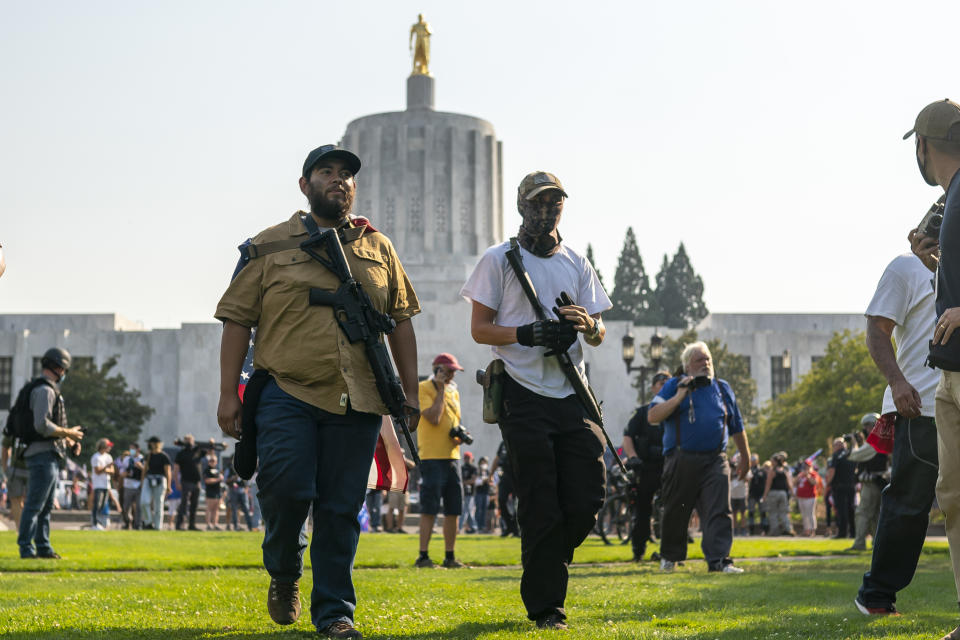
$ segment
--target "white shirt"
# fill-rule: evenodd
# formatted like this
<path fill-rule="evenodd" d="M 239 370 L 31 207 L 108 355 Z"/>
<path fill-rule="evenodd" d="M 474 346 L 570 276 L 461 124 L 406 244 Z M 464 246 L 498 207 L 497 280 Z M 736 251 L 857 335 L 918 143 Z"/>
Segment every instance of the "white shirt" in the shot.
<path fill-rule="evenodd" d="M 118 464 L 118 471 L 123 475 L 123 488 L 136 489 L 140 487 L 141 480 L 127 477 L 127 472 L 131 470 L 135 470 L 134 463 L 138 461 L 142 463 L 144 460 L 143 456 L 139 454 L 135 457 L 131 457 L 128 452 L 123 458 L 121 458 Z"/>
<path fill-rule="evenodd" d="M 558 319 L 552 310 L 561 292 L 565 291 L 577 305 L 584 307 L 590 315 L 608 310 L 612 306 L 590 262 L 561 243 L 559 251 L 549 258 L 540 258 L 520 247 L 522 259 L 547 318 Z M 501 326 L 516 327 L 535 322 L 537 317 L 506 257 L 510 242 L 505 242 L 487 249 L 460 292 L 463 297 L 497 311 L 493 324 Z M 554 357 L 544 358 L 545 347 L 526 347 L 515 343 L 508 345 L 492 347 L 494 356 L 503 360 L 506 371 L 513 379 L 531 391 L 547 397 L 562 398 L 575 393 Z M 584 369 L 582 349 L 579 339 L 567 351 L 583 377 Z"/>
<path fill-rule="evenodd" d="M 110 454 L 97 452 L 91 458 L 92 475 L 91 477 L 92 487 L 95 489 L 105 489 L 109 488 L 109 476 L 106 472 L 100 473 L 95 472 L 98 467 L 104 467 L 112 463 L 113 459 Z"/>
<path fill-rule="evenodd" d="M 933 418 L 935 405 L 934 396 L 940 373 L 925 365 L 928 350 L 928 341 L 933 337 L 936 319 L 933 275 L 914 254 L 908 253 L 897 257 L 889 264 L 881 277 L 865 315 L 883 317 L 896 322 L 893 334 L 896 345 L 896 360 L 905 378 L 918 392 L 922 401 L 921 415 Z M 884 392 L 882 414 L 896 411 L 889 385 Z"/>

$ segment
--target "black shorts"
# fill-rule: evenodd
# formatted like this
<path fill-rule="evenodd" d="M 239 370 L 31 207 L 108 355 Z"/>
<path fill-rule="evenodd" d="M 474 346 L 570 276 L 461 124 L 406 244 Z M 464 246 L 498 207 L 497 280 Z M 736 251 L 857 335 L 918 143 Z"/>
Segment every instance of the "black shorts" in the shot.
<path fill-rule="evenodd" d="M 733 512 L 741 512 L 746 511 L 747 507 L 747 498 L 731 498 L 731 508 Z"/>
<path fill-rule="evenodd" d="M 435 515 L 440 512 L 441 499 L 443 504 L 443 514 L 449 516 L 459 516 L 462 512 L 462 494 L 460 480 L 459 464 L 457 460 L 428 459 L 422 461 L 420 469 L 422 480 L 420 490 L 420 512 L 427 515 Z"/>

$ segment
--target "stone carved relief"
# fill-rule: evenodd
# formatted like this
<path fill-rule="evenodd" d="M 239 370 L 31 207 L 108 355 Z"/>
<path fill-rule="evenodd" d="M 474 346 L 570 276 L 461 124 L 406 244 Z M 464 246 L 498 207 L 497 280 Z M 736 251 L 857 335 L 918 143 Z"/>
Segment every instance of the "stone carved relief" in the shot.
<path fill-rule="evenodd" d="M 419 232 L 423 230 L 422 209 L 422 202 L 420 196 L 412 196 L 410 200 L 409 209 L 409 230 L 413 232 Z"/>
<path fill-rule="evenodd" d="M 388 236 L 392 234 L 396 226 L 396 209 L 395 198 L 392 196 L 386 196 L 383 215 L 383 221 L 384 231 Z"/>
<path fill-rule="evenodd" d="M 437 201 L 435 207 L 436 230 L 441 233 L 446 233 L 448 226 L 447 211 L 445 199 L 442 196 L 437 198 Z"/>

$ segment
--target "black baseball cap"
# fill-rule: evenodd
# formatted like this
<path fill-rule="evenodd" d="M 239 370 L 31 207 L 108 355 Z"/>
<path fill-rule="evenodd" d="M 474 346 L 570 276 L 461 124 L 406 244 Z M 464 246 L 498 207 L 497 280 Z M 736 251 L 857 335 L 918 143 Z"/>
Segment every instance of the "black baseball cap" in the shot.
<path fill-rule="evenodd" d="M 338 158 L 344 161 L 355 176 L 361 168 L 361 161 L 356 155 L 349 151 L 332 144 L 328 144 L 319 147 L 311 151 L 306 158 L 303 167 L 302 177 L 308 178 L 315 164 L 324 158 Z"/>
<path fill-rule="evenodd" d="M 662 372 L 658 372 L 653 378 L 651 384 L 655 384 L 661 381 L 667 380 L 671 377 L 668 373 Z"/>

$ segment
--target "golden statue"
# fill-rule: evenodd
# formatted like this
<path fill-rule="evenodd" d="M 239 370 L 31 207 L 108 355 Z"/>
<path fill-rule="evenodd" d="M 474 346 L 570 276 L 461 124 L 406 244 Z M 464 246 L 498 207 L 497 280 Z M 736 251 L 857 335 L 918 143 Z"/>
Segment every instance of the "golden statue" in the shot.
<path fill-rule="evenodd" d="M 431 33 L 429 24 L 424 21 L 422 14 L 418 14 L 418 22 L 412 25 L 410 32 L 410 40 L 409 47 L 414 53 L 413 71 L 411 75 L 424 75 L 429 76 L 430 39 Z M 416 36 L 416 40 L 414 44 L 414 36 Z"/>

